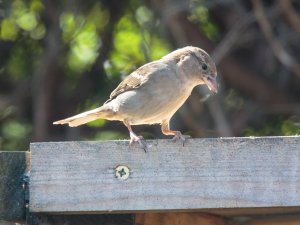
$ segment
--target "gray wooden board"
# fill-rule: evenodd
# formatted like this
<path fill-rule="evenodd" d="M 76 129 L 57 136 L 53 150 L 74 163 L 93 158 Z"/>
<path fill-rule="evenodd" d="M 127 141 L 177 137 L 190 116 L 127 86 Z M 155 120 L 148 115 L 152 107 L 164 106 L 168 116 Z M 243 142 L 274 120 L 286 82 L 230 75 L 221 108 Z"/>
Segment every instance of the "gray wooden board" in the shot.
<path fill-rule="evenodd" d="M 171 140 L 146 140 L 151 147 L 147 154 L 136 145 L 133 149 L 128 149 L 128 141 L 70 142 L 31 143 L 30 211 L 35 212 L 74 213 L 91 212 L 122 212 L 178 210 L 258 208 L 273 207 L 277 209 L 290 207 L 295 211 L 300 205 L 300 137 L 265 137 L 261 138 L 245 138 L 189 139 L 184 146 Z M 130 174 L 127 180 L 116 179 L 115 168 L 119 165 L 126 165 L 130 170 Z"/>
<path fill-rule="evenodd" d="M 0 220 L 13 221 L 20 221 L 25 220 L 25 193 L 23 187 L 22 189 L 23 177 L 26 166 L 26 161 L 25 152 L 12 152 L 0 151 Z"/>

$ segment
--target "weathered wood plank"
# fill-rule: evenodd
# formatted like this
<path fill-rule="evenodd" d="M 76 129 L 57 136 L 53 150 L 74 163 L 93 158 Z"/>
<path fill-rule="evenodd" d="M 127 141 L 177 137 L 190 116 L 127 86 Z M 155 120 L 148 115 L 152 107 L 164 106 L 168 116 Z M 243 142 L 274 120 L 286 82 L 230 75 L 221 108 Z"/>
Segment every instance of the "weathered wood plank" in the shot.
<path fill-rule="evenodd" d="M 9 152 L 0 151 L 0 220 L 13 221 L 25 221 L 25 195 L 24 190 L 22 187 L 23 180 L 23 176 L 25 172 L 26 164 L 26 152 Z"/>
<path fill-rule="evenodd" d="M 42 214 L 31 214 L 31 217 L 28 223 L 28 225 L 134 225 L 134 215 L 130 214 L 103 214 L 99 215 L 95 214 L 87 215 L 62 215 Z"/>
<path fill-rule="evenodd" d="M 100 212 L 180 210 L 258 208 L 265 208 L 272 207 L 287 210 L 290 206 L 293 212 L 300 210 L 300 137 L 270 137 L 266 138 L 231 138 L 209 139 L 189 139 L 184 147 L 169 140 L 159 140 L 147 141 L 152 146 L 147 154 L 138 148 L 128 149 L 128 141 L 39 143 L 31 143 L 31 165 L 30 208 L 32 212 L 61 212 L 65 213 Z M 121 180 L 115 177 L 115 168 L 119 165 L 126 165 L 130 170 L 130 174 L 127 180 Z M 119 173 L 124 178 L 126 169 Z"/>

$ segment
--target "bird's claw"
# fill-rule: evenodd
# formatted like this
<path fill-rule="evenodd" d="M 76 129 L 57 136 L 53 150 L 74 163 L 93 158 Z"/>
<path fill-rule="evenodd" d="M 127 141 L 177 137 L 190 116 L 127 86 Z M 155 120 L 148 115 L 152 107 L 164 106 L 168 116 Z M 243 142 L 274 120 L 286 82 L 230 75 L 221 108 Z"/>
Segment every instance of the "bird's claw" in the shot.
<path fill-rule="evenodd" d="M 182 135 L 180 131 L 177 131 L 175 135 L 172 140 L 177 141 L 181 141 L 183 146 L 184 146 L 187 139 L 191 137 L 188 135 Z"/>
<path fill-rule="evenodd" d="M 142 136 L 132 135 L 130 135 L 131 139 L 130 140 L 129 147 L 132 147 L 134 143 L 134 142 L 138 142 L 140 146 L 145 152 L 145 154 L 148 150 L 148 146 L 146 142 Z"/>

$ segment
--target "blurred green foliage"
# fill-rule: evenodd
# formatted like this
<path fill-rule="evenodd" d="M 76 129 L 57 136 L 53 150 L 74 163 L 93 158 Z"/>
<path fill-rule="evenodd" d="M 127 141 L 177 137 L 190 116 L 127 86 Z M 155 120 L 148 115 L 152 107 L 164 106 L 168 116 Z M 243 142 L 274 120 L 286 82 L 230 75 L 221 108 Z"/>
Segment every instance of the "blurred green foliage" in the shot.
<path fill-rule="evenodd" d="M 291 117 L 287 119 L 273 120 L 275 119 L 268 121 L 267 122 L 261 125 L 256 127 L 257 128 L 251 127 L 247 128 L 244 133 L 245 136 L 286 136 L 299 135 L 300 133 L 300 118 L 295 117 Z"/>
<path fill-rule="evenodd" d="M 1 22 L 1 29 L 0 36 L 2 40 L 15 41 L 19 35 L 24 34 L 22 35 L 27 35 L 31 38 L 37 40 L 41 39 L 44 37 L 46 30 L 43 23 L 41 23 L 40 19 L 40 15 L 44 8 L 43 3 L 39 0 L 24 1 L 20 0 L 15 0 L 11 2 L 10 9 L 7 9 L 7 16 Z"/>
<path fill-rule="evenodd" d="M 30 136 L 29 135 L 31 132 L 31 125 L 27 122 L 23 121 L 7 120 L 2 127 L 1 132 L 0 144 L 1 144 L 3 150 L 9 149 L 22 150 L 27 150 L 25 149 L 17 149 L 20 147 L 24 145 L 26 141 Z"/>
<path fill-rule="evenodd" d="M 61 54 L 56 56 L 61 66 L 60 73 L 65 84 L 64 92 L 58 90 L 62 96 L 69 100 L 74 93 L 75 87 L 81 86 L 82 77 L 86 76 L 94 65 L 104 45 L 104 34 L 109 30 L 109 26 L 113 26 L 112 46 L 107 57 L 104 62 L 104 74 L 92 75 L 105 77 L 100 81 L 107 83 L 101 84 L 103 99 L 108 98 L 111 84 L 116 84 L 124 77 L 140 66 L 150 61 L 158 59 L 170 52 L 173 48 L 172 41 L 166 37 L 166 32 L 161 30 L 161 23 L 143 1 L 131 0 L 116 24 L 110 24 L 112 16 L 104 1 L 86 1 L 82 9 L 78 6 L 70 6 L 67 1 L 61 1 L 57 25 L 59 29 L 62 48 Z M 46 10 L 45 1 L 37 0 L 13 0 L 4 2 L 0 1 L 0 41 L 5 48 L 1 49 L 0 75 L 0 102 L 2 96 L 7 96 L 9 100 L 14 97 L 9 96 L 13 91 L 28 81 L 32 83 L 38 67 L 46 47 L 45 43 L 50 30 L 49 25 L 45 17 Z M 28 100 L 25 95 L 21 106 L 18 101 L 7 105 L 4 99 L 0 106 L 6 107 L 0 113 L 0 149 L 14 150 L 19 149 L 23 150 L 29 147 L 34 128 L 33 103 L 23 101 Z M 292 117 L 287 119 L 269 121 L 246 129 L 244 133 L 247 136 L 274 135 L 294 135 L 300 132 L 299 118 Z M 214 40 L 219 39 L 220 33 L 217 25 L 211 18 L 208 7 L 202 1 L 192 0 L 192 5 L 190 9 L 188 19 L 197 25 L 209 39 Z M 89 140 L 100 139 L 123 139 L 128 138 L 128 134 L 113 130 L 104 130 L 108 123 L 104 120 L 98 120 L 88 124 L 88 128 L 94 131 L 87 134 L 82 138 Z M 246 104 L 240 94 L 229 88 L 224 100 L 225 107 L 228 112 L 242 109 Z M 74 113 L 98 107 L 101 102 L 94 102 L 92 98 L 79 103 Z M 34 86 L 27 89 L 28 95 L 32 98 Z M 152 134 L 144 132 L 145 138 L 153 138 Z M 92 93 L 99 99 L 98 93 Z"/>
<path fill-rule="evenodd" d="M 82 14 L 76 14 L 72 12 L 63 12 L 60 18 L 60 27 L 62 31 L 62 37 L 65 44 L 69 45 L 69 51 L 67 55 L 67 64 L 73 75 L 81 73 L 90 67 L 95 61 L 98 55 L 99 50 L 101 47 L 101 38 L 98 34 L 102 32 L 102 30 L 108 22 L 109 18 L 108 12 L 104 9 L 98 1 L 91 9 L 86 15 Z"/>
<path fill-rule="evenodd" d="M 0 76 L 6 76 L 12 83 L 32 79 L 44 49 L 43 43 L 49 30 L 43 18 L 43 13 L 45 13 L 45 6 L 42 0 L 16 0 L 5 3 L 4 16 L 0 23 L 0 38 L 3 42 L 14 43 L 5 62 L 2 62 Z M 134 4 L 126 10 L 124 14 L 114 27 L 113 36 L 113 48 L 104 64 L 104 69 L 109 80 L 119 80 L 139 66 L 152 60 L 159 59 L 170 51 L 171 47 L 165 39 L 160 36 L 159 25 L 155 19 L 152 11 L 145 6 L 143 2 L 132 1 Z M 109 13 L 106 7 L 99 2 L 95 1 L 91 6 L 84 10 L 62 10 L 59 16 L 59 26 L 61 33 L 61 41 L 65 47 L 64 55 L 60 56 L 63 64 L 64 72 L 67 76 L 71 87 L 68 91 L 72 91 L 83 74 L 91 68 L 98 56 L 102 45 L 102 35 L 105 30 L 110 19 Z M 0 112 L 0 149 L 24 149 L 28 146 L 32 132 L 32 127 L 31 122 L 25 120 L 19 116 L 17 111 L 18 106 L 8 106 L 6 110 Z M 87 135 L 86 139 L 115 139 L 128 137 L 120 132 L 113 131 L 97 132 L 93 135 Z M 89 99 L 78 107 L 78 111 L 83 111 L 99 106 L 99 103 L 94 103 Z M 88 124 L 89 127 L 97 129 L 105 126 L 107 122 L 104 120 L 98 120 Z"/>
<path fill-rule="evenodd" d="M 217 39 L 218 35 L 219 34 L 218 29 L 215 23 L 213 23 L 209 15 L 208 8 L 200 1 L 194 1 L 193 6 L 191 9 L 191 13 L 189 17 L 187 18 L 191 21 L 198 24 L 200 27 L 200 28 L 207 37 L 212 40 Z"/>
<path fill-rule="evenodd" d="M 150 61 L 159 59 L 170 51 L 170 47 L 166 41 L 157 35 L 157 32 L 151 32 L 155 27 L 155 23 L 151 11 L 144 6 L 137 7 L 137 9 L 135 14 L 128 12 L 119 21 L 115 28 L 114 39 L 114 48 L 111 52 L 109 59 L 105 63 L 106 74 L 110 77 L 120 76 L 120 72 L 124 75 L 128 74 L 138 67 Z"/>

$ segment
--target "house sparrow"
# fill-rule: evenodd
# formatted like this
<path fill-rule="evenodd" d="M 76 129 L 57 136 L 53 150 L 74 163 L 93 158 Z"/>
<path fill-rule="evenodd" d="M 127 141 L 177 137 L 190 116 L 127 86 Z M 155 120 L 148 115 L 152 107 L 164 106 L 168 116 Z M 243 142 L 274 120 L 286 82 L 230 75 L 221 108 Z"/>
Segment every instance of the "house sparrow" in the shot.
<path fill-rule="evenodd" d="M 124 79 L 111 94 L 109 99 L 100 107 L 65 119 L 54 122 L 53 124 L 67 124 L 72 127 L 78 126 L 100 118 L 110 120 L 122 121 L 129 131 L 130 137 L 130 146 L 137 141 L 146 152 L 147 146 L 142 136 L 135 135 L 130 125 L 153 124 L 161 124 L 161 130 L 164 135 L 174 135 L 174 139 L 184 142 L 186 138 L 180 131 L 171 130 L 169 124 L 171 118 L 174 114 L 183 104 L 189 96 L 196 85 L 206 84 L 211 91 L 217 93 L 218 87 L 216 79 L 217 75 L 216 67 L 213 61 L 205 51 L 196 47 L 189 46 L 174 51 L 163 57 L 159 60 L 148 63 L 139 68 Z"/>

